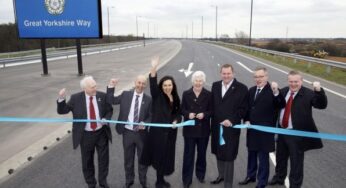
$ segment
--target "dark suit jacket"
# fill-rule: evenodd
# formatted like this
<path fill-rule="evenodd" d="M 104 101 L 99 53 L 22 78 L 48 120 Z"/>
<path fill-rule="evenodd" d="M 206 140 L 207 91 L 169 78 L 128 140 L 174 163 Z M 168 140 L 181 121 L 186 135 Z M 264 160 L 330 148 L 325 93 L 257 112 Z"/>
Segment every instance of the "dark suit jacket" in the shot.
<path fill-rule="evenodd" d="M 128 121 L 128 118 L 130 111 L 132 101 L 134 92 L 134 90 L 126 91 L 122 92 L 122 94 L 118 96 L 114 97 L 114 92 L 115 88 L 107 88 L 107 101 L 111 104 L 117 105 L 120 104 L 120 110 L 118 118 L 118 121 Z M 141 103 L 140 106 L 139 118 L 139 122 L 143 122 L 150 123 L 151 121 L 151 97 L 145 94 L 143 94 L 143 98 Z M 118 134 L 122 134 L 123 133 L 125 128 L 125 124 L 116 124 L 116 130 Z"/>
<path fill-rule="evenodd" d="M 232 84 L 223 97 L 222 96 L 222 81 L 218 81 L 213 83 L 212 88 L 213 114 L 212 119 L 212 123 L 211 127 L 212 135 L 211 141 L 212 153 L 216 154 L 218 160 L 225 161 L 232 161 L 236 158 L 238 153 L 239 141 L 240 129 L 235 129 L 231 127 L 223 127 L 223 137 L 225 141 L 225 144 L 221 146 L 219 144 L 219 131 L 220 123 L 226 119 L 230 120 L 233 125 L 240 124 L 242 119 L 245 117 L 247 111 L 248 105 L 247 99 L 248 91 L 247 87 L 243 84 L 234 79 Z"/>
<path fill-rule="evenodd" d="M 66 100 L 65 100 L 61 102 L 57 102 L 57 110 L 58 114 L 66 114 L 70 112 L 71 111 L 73 115 L 73 119 L 87 119 L 87 108 L 85 96 L 85 92 L 84 91 L 82 92 L 76 93 L 72 95 L 70 99 L 66 104 Z M 101 119 L 105 119 L 110 120 L 113 112 L 113 110 L 112 106 L 106 103 L 106 94 L 98 91 L 96 95 L 96 98 L 98 106 L 99 112 L 99 116 Z M 73 125 L 72 130 L 73 144 L 73 148 L 76 149 L 79 145 L 84 133 L 86 123 L 82 122 L 74 122 Z M 110 141 L 112 140 L 111 131 L 108 125 L 104 125 L 106 130 L 107 136 Z"/>
<path fill-rule="evenodd" d="M 294 98 L 291 108 L 291 117 L 293 128 L 294 130 L 298 130 L 314 132 L 318 132 L 318 131 L 312 116 L 312 107 L 319 109 L 325 109 L 327 106 L 327 97 L 324 92 L 323 87 L 320 92 L 313 91 L 303 86 L 302 86 Z M 323 147 L 321 139 L 303 137 L 300 144 L 297 145 L 304 151 L 314 149 L 318 149 Z M 289 89 L 288 87 L 282 89 L 283 96 L 286 96 Z"/>
<path fill-rule="evenodd" d="M 250 121 L 251 124 L 272 127 L 276 127 L 277 115 L 280 109 L 285 107 L 285 99 L 280 92 L 278 96 L 274 96 L 271 87 L 269 83 L 266 84 L 258 95 L 255 101 L 255 95 L 257 91 L 257 85 L 249 89 L 249 96 L 248 100 L 249 106 L 247 114 L 244 120 L 246 121 Z M 254 151 L 258 151 L 271 152 L 275 150 L 274 134 L 255 130 L 253 129 L 247 129 L 247 146 L 249 150 Z"/>
<path fill-rule="evenodd" d="M 185 120 L 189 120 L 189 114 L 192 113 L 198 114 L 199 113 L 204 113 L 204 119 L 200 120 L 196 118 L 194 118 L 195 122 L 195 126 L 185 126 L 183 129 L 183 136 L 186 137 L 200 138 L 205 137 L 209 137 L 210 133 L 210 128 L 211 106 L 211 92 L 203 88 L 200 94 L 197 98 L 192 88 L 191 88 L 183 92 L 182 99 L 182 101 L 181 110 Z"/>

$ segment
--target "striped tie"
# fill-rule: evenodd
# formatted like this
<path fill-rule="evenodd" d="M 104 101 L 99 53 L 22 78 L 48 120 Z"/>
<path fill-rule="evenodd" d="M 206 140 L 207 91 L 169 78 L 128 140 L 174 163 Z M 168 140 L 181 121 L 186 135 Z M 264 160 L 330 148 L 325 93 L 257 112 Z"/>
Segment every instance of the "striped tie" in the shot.
<path fill-rule="evenodd" d="M 139 105 L 139 95 L 136 95 L 134 110 L 134 116 L 133 121 L 134 123 L 138 123 L 139 121 L 139 109 L 138 111 Z M 133 129 L 134 131 L 138 131 L 138 125 L 133 125 Z"/>

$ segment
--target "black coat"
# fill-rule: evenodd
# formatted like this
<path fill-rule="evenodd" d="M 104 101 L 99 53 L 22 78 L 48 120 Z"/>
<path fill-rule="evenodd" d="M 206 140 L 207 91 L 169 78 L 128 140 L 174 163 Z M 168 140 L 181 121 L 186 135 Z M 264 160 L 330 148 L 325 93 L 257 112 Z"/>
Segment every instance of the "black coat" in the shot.
<path fill-rule="evenodd" d="M 243 84 L 234 79 L 232 84 L 223 97 L 222 96 L 222 81 L 214 82 L 212 86 L 212 92 L 213 112 L 211 129 L 212 133 L 211 144 L 212 153 L 216 155 L 218 160 L 225 161 L 233 161 L 237 158 L 239 143 L 240 129 L 236 129 L 231 127 L 223 127 L 223 137 L 225 141 L 225 144 L 221 146 L 219 143 L 219 135 L 220 123 L 226 119 L 230 120 L 233 125 L 240 124 L 242 119 L 245 117 L 248 108 L 247 99 L 248 91 L 247 87 Z"/>
<path fill-rule="evenodd" d="M 175 159 L 175 152 L 177 133 L 177 129 L 170 128 L 154 127 L 150 127 L 149 131 L 148 136 L 145 142 L 142 156 L 140 162 L 145 165 L 151 165 L 158 171 L 163 172 L 165 176 L 174 173 Z M 150 90 L 152 98 L 152 123 L 161 123 L 170 124 L 174 121 L 181 122 L 180 102 L 178 97 L 171 107 L 168 97 L 159 89 L 157 82 L 157 77 L 149 77 L 150 85 Z"/>
<path fill-rule="evenodd" d="M 303 86 L 302 86 L 294 98 L 292 103 L 291 110 L 291 117 L 293 129 L 296 130 L 315 132 L 318 132 L 316 125 L 312 116 L 312 107 L 319 109 L 326 109 L 328 101 L 324 91 L 322 87 L 320 92 L 313 91 Z M 318 149 L 323 147 L 321 139 L 303 137 L 300 144 L 297 145 L 301 150 L 305 151 L 313 149 Z M 285 97 L 289 89 L 288 87 L 282 89 L 282 93 Z"/>
<path fill-rule="evenodd" d="M 85 92 L 84 91 L 72 95 L 68 102 L 66 104 L 66 100 L 65 100 L 61 102 L 57 102 L 57 110 L 58 114 L 66 114 L 72 111 L 73 117 L 73 119 L 87 119 L 87 108 L 85 96 Z M 113 109 L 111 105 L 106 102 L 106 94 L 102 92 L 97 92 L 96 94 L 96 98 L 98 106 L 99 112 L 99 116 L 101 119 L 105 119 L 110 120 L 112 116 L 113 112 Z M 80 143 L 81 140 L 83 136 L 86 124 L 85 122 L 73 122 L 72 132 L 73 144 L 73 148 L 76 149 Z M 111 141 L 112 138 L 111 133 L 110 127 L 107 125 L 103 125 L 106 126 L 106 131 L 108 139 Z"/>
<path fill-rule="evenodd" d="M 186 137 L 196 138 L 209 137 L 210 133 L 210 128 L 211 106 L 211 92 L 203 88 L 199 96 L 197 98 L 192 88 L 188 90 L 184 91 L 182 98 L 182 103 L 181 110 L 185 120 L 189 120 L 189 114 L 192 113 L 198 114 L 199 113 L 204 113 L 204 119 L 200 120 L 196 118 L 194 118 L 195 122 L 195 126 L 185 126 L 183 129 L 183 136 Z"/>
<path fill-rule="evenodd" d="M 280 109 L 285 107 L 285 99 L 280 92 L 278 96 L 274 96 L 271 87 L 269 83 L 266 84 L 258 95 L 255 101 L 255 95 L 257 91 L 257 85 L 249 89 L 249 95 L 248 100 L 249 106 L 247 114 L 244 121 L 250 121 L 251 124 L 263 126 L 276 127 L 277 115 Z M 274 134 L 255 130 L 256 129 L 247 129 L 247 146 L 249 150 L 254 151 L 260 151 L 271 152 L 275 150 L 275 145 Z"/>

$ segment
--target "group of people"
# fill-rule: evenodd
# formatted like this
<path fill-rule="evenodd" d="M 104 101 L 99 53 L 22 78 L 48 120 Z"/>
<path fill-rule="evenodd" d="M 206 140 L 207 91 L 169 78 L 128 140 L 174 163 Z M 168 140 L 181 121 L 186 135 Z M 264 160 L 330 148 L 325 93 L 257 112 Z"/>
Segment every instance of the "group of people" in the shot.
<path fill-rule="evenodd" d="M 318 132 L 312 116 L 312 108 L 324 109 L 327 105 L 327 98 L 324 91 L 319 82 L 313 82 L 313 90 L 302 86 L 303 79 L 301 73 L 292 70 L 288 74 L 288 86 L 280 90 L 276 82 L 268 83 L 268 70 L 264 67 L 258 67 L 253 71 L 255 85 L 249 89 L 234 77 L 234 70 L 231 64 L 223 64 L 220 70 L 221 80 L 213 83 L 211 92 L 204 87 L 206 76 L 202 71 L 195 71 L 192 76 L 192 87 L 184 92 L 180 101 L 174 77 L 168 76 L 163 76 L 158 83 L 157 72 L 160 58 L 156 57 L 151 60 L 152 65 L 149 77 L 150 92 L 151 96 L 144 93 L 147 83 L 147 78 L 143 75 L 137 76 L 134 83 L 134 89 L 122 92 L 119 96 L 114 96 L 114 92 L 118 79 L 111 79 L 107 88 L 107 93 L 97 91 L 95 80 L 90 76 L 83 78 L 80 84 L 83 91 L 72 95 L 67 103 L 65 89 L 60 90 L 57 102 L 57 110 L 59 114 L 65 114 L 71 111 L 74 119 L 102 120 L 111 120 L 113 112 L 112 105 L 120 105 L 118 121 L 127 123 L 115 125 L 117 133 L 122 134 L 124 154 L 125 182 L 125 187 L 132 187 L 135 178 L 134 165 L 135 154 L 137 150 L 139 181 L 143 188 L 148 187 L 146 175 L 148 166 L 152 166 L 156 171 L 157 179 L 154 187 L 160 188 L 172 186 L 163 177 L 173 173 L 175 168 L 175 148 L 177 136 L 177 129 L 175 125 L 183 120 L 195 120 L 195 126 L 187 126 L 183 128 L 184 145 L 182 177 L 183 186 L 187 188 L 191 185 L 194 171 L 199 183 L 205 183 L 206 165 L 206 151 L 211 134 L 211 150 L 217 161 L 218 176 L 210 184 L 219 184 L 223 182 L 225 188 L 231 188 L 233 184 L 234 162 L 238 154 L 240 131 L 232 126 L 242 124 L 276 127 L 287 129 Z M 304 152 L 308 150 L 322 148 L 322 143 L 320 139 L 284 135 L 279 135 L 275 144 L 274 134 L 248 129 L 246 142 L 248 153 L 247 173 L 245 179 L 238 184 L 243 185 L 257 181 L 256 187 L 264 187 L 268 185 L 283 184 L 287 174 L 287 163 L 290 158 L 289 184 L 291 188 L 301 187 L 303 182 Z M 109 187 L 107 180 L 109 161 L 109 143 L 111 136 L 109 124 L 101 121 L 80 122 L 75 121 L 72 130 L 74 149 L 80 145 L 81 151 L 83 175 L 89 188 L 96 187 L 97 182 L 95 176 L 94 159 L 95 147 L 98 155 L 98 182 L 101 187 Z M 269 153 L 276 150 L 276 161 L 275 174 L 269 182 Z M 144 126 L 144 123 L 172 124 L 172 127 Z M 197 155 L 195 163 L 195 152 Z"/>

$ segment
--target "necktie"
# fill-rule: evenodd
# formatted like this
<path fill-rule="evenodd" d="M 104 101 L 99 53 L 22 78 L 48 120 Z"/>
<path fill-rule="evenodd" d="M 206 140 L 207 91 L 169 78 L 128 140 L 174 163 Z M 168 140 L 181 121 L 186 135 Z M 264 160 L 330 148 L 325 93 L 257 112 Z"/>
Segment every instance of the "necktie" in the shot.
<path fill-rule="evenodd" d="M 261 90 L 259 87 L 256 92 L 254 100 L 255 99 L 256 101 L 257 96 L 258 96 Z"/>
<path fill-rule="evenodd" d="M 282 126 L 283 128 L 287 128 L 288 126 L 289 119 L 291 111 L 291 108 L 293 100 L 294 92 L 291 92 L 290 96 L 286 104 L 284 113 L 282 121 Z"/>
<path fill-rule="evenodd" d="M 94 107 L 93 102 L 93 97 L 91 96 L 89 97 L 90 103 L 89 101 L 89 106 L 90 120 L 96 120 L 96 116 Z M 90 126 L 93 131 L 95 131 L 96 127 L 97 129 L 97 124 L 96 122 L 92 122 L 91 121 Z"/>
<path fill-rule="evenodd" d="M 139 105 L 139 95 L 136 95 L 134 110 L 134 116 L 133 121 L 134 123 L 138 123 L 139 121 L 139 109 L 138 111 Z M 137 131 L 138 129 L 138 125 L 133 125 L 133 130 Z"/>

